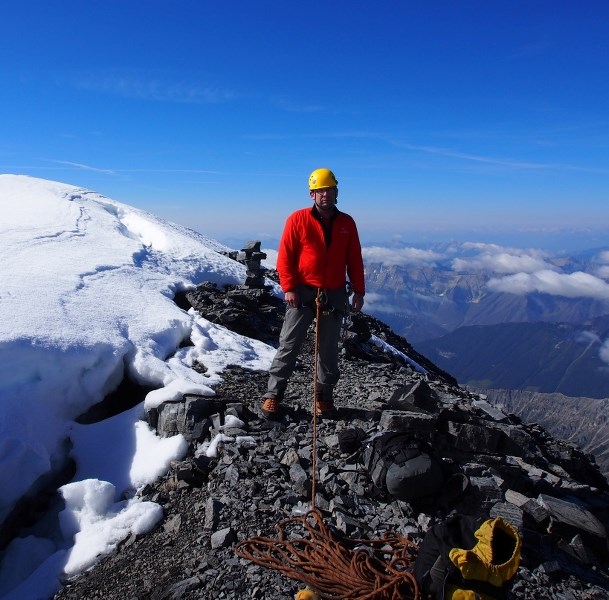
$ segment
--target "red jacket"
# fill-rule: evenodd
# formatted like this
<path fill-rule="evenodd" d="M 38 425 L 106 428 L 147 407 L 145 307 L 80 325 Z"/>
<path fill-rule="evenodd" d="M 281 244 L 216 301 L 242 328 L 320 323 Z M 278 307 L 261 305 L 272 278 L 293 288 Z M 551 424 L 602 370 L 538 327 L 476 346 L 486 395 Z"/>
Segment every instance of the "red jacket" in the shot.
<path fill-rule="evenodd" d="M 315 209 L 314 207 L 299 210 L 291 214 L 286 222 L 278 251 L 277 267 L 283 292 L 294 291 L 298 284 L 305 284 L 319 288 L 334 289 L 344 286 L 348 276 L 356 293 L 365 294 L 364 271 L 359 238 L 355 222 L 351 216 L 337 210 L 332 225 L 330 246 L 326 247 L 323 228 Z"/>

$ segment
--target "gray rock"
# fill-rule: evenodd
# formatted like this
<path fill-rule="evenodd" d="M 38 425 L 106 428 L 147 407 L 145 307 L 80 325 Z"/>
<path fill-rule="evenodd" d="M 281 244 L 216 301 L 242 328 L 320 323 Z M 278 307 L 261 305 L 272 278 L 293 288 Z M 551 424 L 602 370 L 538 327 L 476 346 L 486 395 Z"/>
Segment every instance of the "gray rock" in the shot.
<path fill-rule="evenodd" d="M 452 443 L 456 449 L 474 453 L 495 453 L 499 448 L 501 441 L 501 431 L 487 425 L 464 423 L 450 421 L 448 424 L 448 432 L 452 439 Z"/>
<path fill-rule="evenodd" d="M 208 529 L 215 529 L 219 523 L 219 519 L 223 504 L 219 501 L 210 496 L 207 500 L 205 507 L 205 516 L 204 527 Z"/>
<path fill-rule="evenodd" d="M 169 437 L 174 435 L 181 434 L 188 440 L 198 441 L 204 439 L 208 431 L 210 424 L 209 418 L 217 411 L 217 403 L 213 398 L 191 395 L 185 395 L 180 401 L 166 402 L 156 409 L 158 413 L 157 430 L 161 437 Z"/>
<path fill-rule="evenodd" d="M 549 511 L 551 517 L 558 523 L 571 526 L 579 530 L 604 539 L 607 537 L 606 530 L 604 526 L 591 512 L 572 502 L 542 494 L 538 498 L 539 503 Z"/>
<path fill-rule="evenodd" d="M 403 411 L 387 410 L 382 412 L 380 420 L 379 426 L 382 431 L 416 431 L 425 434 L 433 435 L 436 431 L 436 425 L 437 421 L 436 417 L 417 411 Z"/>
<path fill-rule="evenodd" d="M 182 514 L 176 514 L 166 520 L 163 524 L 163 528 L 165 532 L 171 535 L 175 535 L 179 532 L 182 521 Z"/>
<path fill-rule="evenodd" d="M 235 543 L 236 539 L 236 533 L 232 528 L 228 527 L 212 533 L 210 541 L 212 549 L 225 548 L 231 546 Z"/>
<path fill-rule="evenodd" d="M 298 463 L 292 465 L 289 470 L 290 480 L 295 491 L 302 496 L 310 496 L 311 482 L 308 475 L 302 467 Z"/>
<path fill-rule="evenodd" d="M 472 405 L 485 413 L 490 418 L 495 421 L 504 423 L 508 422 L 508 416 L 504 412 L 497 408 L 492 405 L 485 400 L 480 399 L 478 400 L 473 400 Z"/>

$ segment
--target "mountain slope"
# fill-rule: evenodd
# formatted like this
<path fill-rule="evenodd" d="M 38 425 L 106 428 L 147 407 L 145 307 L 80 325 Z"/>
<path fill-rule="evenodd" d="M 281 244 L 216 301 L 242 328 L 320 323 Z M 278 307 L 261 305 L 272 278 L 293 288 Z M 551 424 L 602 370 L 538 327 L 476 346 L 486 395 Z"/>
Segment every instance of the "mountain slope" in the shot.
<path fill-rule="evenodd" d="M 609 399 L 576 398 L 557 393 L 546 394 L 516 390 L 487 389 L 481 390 L 491 403 L 508 413 L 515 414 L 526 422 L 539 423 L 557 438 L 567 440 L 582 448 L 586 452 L 593 455 L 602 472 L 609 475 Z"/>
<path fill-rule="evenodd" d="M 609 367 L 599 356 L 600 340 L 606 338 L 609 332 L 609 317 L 601 317 L 583 325 L 547 323 L 511 323 L 483 326 L 462 327 L 438 339 L 418 343 L 417 347 L 437 365 L 453 374 L 461 384 L 481 388 L 495 388 L 518 389 L 540 392 L 557 392 L 569 396 L 584 396 L 592 398 L 606 398 L 609 394 Z"/>
<path fill-rule="evenodd" d="M 316 438 L 320 463 L 314 503 L 340 544 L 333 547 L 334 557 L 349 544 L 378 538 L 390 530 L 419 543 L 428 527 L 452 509 L 465 515 L 492 514 L 517 522 L 523 531 L 522 560 L 511 595 L 515 599 L 568 597 L 581 600 L 606 597 L 609 581 L 604 569 L 582 561 L 582 552 L 607 542 L 604 536 L 597 540 L 584 531 L 577 535 L 577 543 L 568 543 L 582 525 L 547 512 L 537 499 L 541 498 L 549 505 L 564 497 L 560 506 L 576 512 L 574 501 L 590 507 L 587 519 L 603 527 L 595 518 L 609 504 L 608 484 L 580 452 L 549 436 L 538 426 L 523 426 L 518 420 L 493 410 L 486 402 L 433 373 L 422 373 L 409 362 L 411 346 L 376 320 L 362 314 L 370 339 L 362 335 L 364 327 L 359 327 L 339 357 L 343 375 L 336 388 L 337 419 L 312 421 L 310 413 L 315 332 L 311 328 L 284 400 L 281 418 L 276 422 L 263 421 L 256 415 L 269 375 L 234 366 L 226 370 L 212 400 L 218 408 L 208 437 L 224 432 L 227 436 L 215 457 L 201 452 L 206 442 L 192 440 L 194 457 L 174 465 L 165 480 L 140 492 L 162 504 L 166 515 L 163 525 L 147 536 L 134 537 L 88 572 L 67 584 L 55 599 L 60 600 L 140 598 L 194 600 L 214 598 L 258 598 L 262 600 L 290 600 L 304 585 L 289 568 L 279 571 L 266 561 L 257 562 L 235 557 L 236 542 L 271 539 L 289 518 L 291 539 L 300 533 L 298 517 L 309 511 L 313 469 L 312 452 Z M 452 480 L 463 484 L 451 494 L 448 485 L 438 494 L 406 503 L 372 486 L 357 452 L 352 456 L 341 450 L 341 435 L 357 427 L 369 435 L 382 431 L 399 430 L 428 441 L 442 458 L 446 473 L 465 474 Z M 244 291 L 228 289 L 224 292 L 205 286 L 185 295 L 201 313 L 221 320 L 217 307 L 223 304 L 233 313 L 272 315 L 269 325 L 274 327 L 276 314 L 266 305 L 281 309 L 274 299 L 260 298 L 260 306 L 239 301 Z M 236 414 L 242 423 L 223 430 L 221 423 Z M 291 566 L 292 551 L 281 553 L 281 565 Z M 321 570 L 331 578 L 337 570 L 324 563 Z M 389 337 L 394 349 L 373 343 Z M 239 435 L 251 440 L 246 447 L 235 443 Z M 547 572 L 551 560 L 560 567 L 552 576 Z M 301 564 L 300 575 L 305 574 L 308 555 Z M 262 327 L 257 335 L 266 338 L 268 332 Z M 597 561 L 594 550 L 585 560 Z M 230 323 L 246 322 L 240 319 L 230 318 Z M 409 556 L 401 564 L 408 568 Z"/>

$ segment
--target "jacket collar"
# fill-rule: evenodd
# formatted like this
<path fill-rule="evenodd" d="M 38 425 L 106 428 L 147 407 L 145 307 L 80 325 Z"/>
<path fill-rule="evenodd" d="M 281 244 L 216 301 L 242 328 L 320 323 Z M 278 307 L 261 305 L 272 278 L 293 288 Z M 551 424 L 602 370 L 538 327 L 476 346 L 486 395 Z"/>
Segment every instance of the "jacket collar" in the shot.
<path fill-rule="evenodd" d="M 312 204 L 311 211 L 310 211 L 314 218 L 321 221 L 321 215 L 315 203 Z M 340 213 L 339 209 L 335 206 L 334 205 L 334 210 L 331 216 L 331 219 L 334 220 Z"/>

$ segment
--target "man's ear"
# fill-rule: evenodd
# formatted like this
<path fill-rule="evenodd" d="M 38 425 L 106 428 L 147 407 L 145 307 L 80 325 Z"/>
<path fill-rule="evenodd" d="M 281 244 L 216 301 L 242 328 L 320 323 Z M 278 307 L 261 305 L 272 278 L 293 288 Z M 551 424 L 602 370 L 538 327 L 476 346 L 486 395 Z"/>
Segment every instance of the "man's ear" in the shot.
<path fill-rule="evenodd" d="M 311 199 L 314 199 L 315 195 L 315 192 L 312 190 L 309 191 L 309 192 Z"/>
<path fill-rule="evenodd" d="M 336 205 L 338 201 L 338 188 L 336 188 L 335 203 Z"/>

